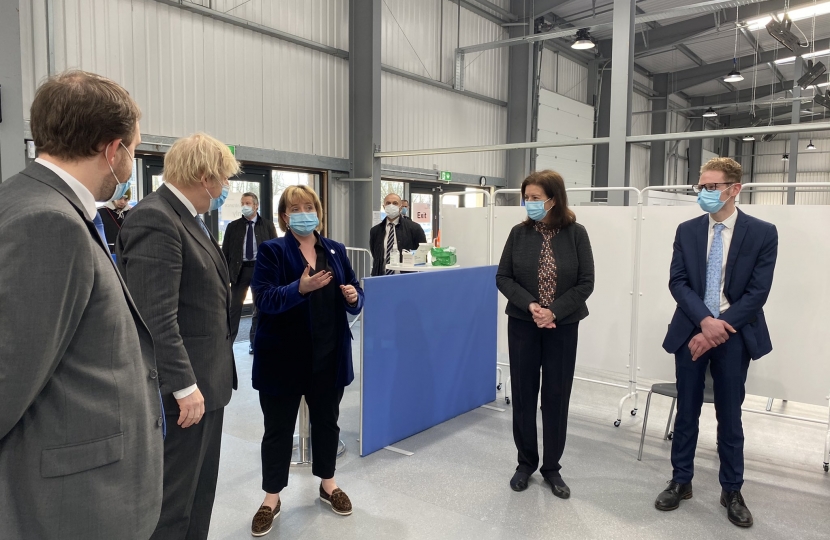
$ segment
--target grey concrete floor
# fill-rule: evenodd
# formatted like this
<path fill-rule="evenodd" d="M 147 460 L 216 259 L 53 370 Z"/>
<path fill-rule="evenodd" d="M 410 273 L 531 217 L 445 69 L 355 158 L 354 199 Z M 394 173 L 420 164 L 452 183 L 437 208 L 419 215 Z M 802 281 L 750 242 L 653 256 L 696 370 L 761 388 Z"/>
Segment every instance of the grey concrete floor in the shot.
<path fill-rule="evenodd" d="M 288 488 L 282 493 L 282 512 L 268 538 L 361 540 L 370 539 L 670 539 L 830 539 L 830 476 L 821 469 L 826 426 L 745 413 L 746 470 L 743 494 L 755 517 L 755 526 L 745 531 L 730 524 L 719 502 L 718 467 L 715 443 L 715 426 L 713 406 L 704 406 L 694 482 L 694 498 L 684 502 L 677 511 L 666 513 L 655 511 L 652 501 L 670 478 L 669 441 L 661 440 L 671 400 L 654 396 L 642 463 L 636 460 L 645 400 L 640 401 L 640 415 L 631 418 L 628 403 L 621 428 L 612 427 L 623 390 L 577 381 L 573 390 L 567 443 L 562 473 L 574 493 L 567 502 L 554 497 L 536 473 L 527 492 L 513 493 L 507 485 L 515 467 L 515 449 L 512 441 L 510 407 L 504 404 L 502 392 L 494 404 L 505 412 L 479 408 L 395 445 L 415 454 L 409 457 L 383 450 L 362 459 L 357 454 L 359 391 L 357 380 L 345 393 L 341 409 L 341 438 L 347 443 L 347 452 L 338 462 L 337 481 L 354 502 L 354 515 L 345 518 L 337 516 L 317 498 L 318 481 L 307 467 L 293 467 Z M 257 394 L 250 388 L 251 358 L 247 353 L 248 342 L 240 341 L 235 346 L 240 386 L 226 411 L 220 472 L 210 536 L 212 540 L 250 539 L 250 521 L 262 501 L 259 445 L 263 430 Z M 773 411 L 821 419 L 828 417 L 825 408 L 776 401 Z M 749 397 L 745 406 L 764 409 L 765 398 Z"/>

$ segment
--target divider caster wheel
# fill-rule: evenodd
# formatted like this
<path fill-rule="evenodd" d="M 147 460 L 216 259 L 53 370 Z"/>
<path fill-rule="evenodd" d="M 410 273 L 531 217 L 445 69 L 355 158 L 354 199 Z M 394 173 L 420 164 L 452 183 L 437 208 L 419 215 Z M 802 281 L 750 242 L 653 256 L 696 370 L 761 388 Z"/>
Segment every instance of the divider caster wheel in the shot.
<path fill-rule="evenodd" d="M 824 463 L 823 466 L 824 471 L 827 472 L 830 470 L 830 463 Z"/>
<path fill-rule="evenodd" d="M 619 427 L 621 424 L 621 420 L 619 419 L 614 422 L 614 427 Z"/>
<path fill-rule="evenodd" d="M 505 403 L 509 405 L 511 400 L 510 399 L 509 397 L 505 397 Z"/>
<path fill-rule="evenodd" d="M 670 432 L 667 437 L 667 440 L 673 440 L 673 432 Z"/>
<path fill-rule="evenodd" d="M 501 390 L 502 386 L 500 382 L 497 386 L 497 390 Z"/>
<path fill-rule="evenodd" d="M 638 409 L 636 408 L 630 411 L 631 416 L 636 416 Z"/>

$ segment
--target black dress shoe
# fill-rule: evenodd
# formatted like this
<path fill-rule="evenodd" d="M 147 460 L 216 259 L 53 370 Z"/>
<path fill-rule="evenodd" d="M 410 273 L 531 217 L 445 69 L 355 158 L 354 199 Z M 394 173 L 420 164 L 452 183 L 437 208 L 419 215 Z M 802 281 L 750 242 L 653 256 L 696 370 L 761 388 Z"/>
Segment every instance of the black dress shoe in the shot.
<path fill-rule="evenodd" d="M 249 344 L 248 353 L 249 355 L 253 355 L 254 354 L 253 345 L 251 344 Z"/>
<path fill-rule="evenodd" d="M 665 511 L 675 510 L 679 507 L 680 501 L 692 498 L 693 494 L 691 482 L 684 484 L 680 484 L 672 480 L 664 491 L 659 494 L 655 502 L 655 506 L 658 510 Z"/>
<path fill-rule="evenodd" d="M 570 489 L 561 477 L 546 477 L 545 480 L 551 487 L 553 494 L 558 497 L 562 499 L 568 499 L 571 494 Z"/>
<path fill-rule="evenodd" d="M 727 515 L 730 522 L 737 526 L 746 528 L 753 526 L 753 518 L 751 513 L 747 507 L 740 491 L 734 491 L 728 492 L 722 490 L 720 501 L 721 505 L 727 508 Z"/>
<path fill-rule="evenodd" d="M 521 471 L 517 471 L 513 476 L 510 481 L 510 486 L 514 491 L 519 492 L 526 490 L 528 486 L 529 475 Z"/>

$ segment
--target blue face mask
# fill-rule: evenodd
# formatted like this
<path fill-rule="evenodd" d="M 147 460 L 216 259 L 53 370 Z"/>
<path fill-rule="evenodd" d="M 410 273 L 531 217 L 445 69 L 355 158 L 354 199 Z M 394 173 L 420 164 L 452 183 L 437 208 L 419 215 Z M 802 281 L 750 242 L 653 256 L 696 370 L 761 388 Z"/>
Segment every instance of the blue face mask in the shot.
<path fill-rule="evenodd" d="M 408 208 L 406 207 L 402 207 L 400 213 L 401 211 L 401 215 L 406 216 L 408 215 Z"/>
<path fill-rule="evenodd" d="M 297 213 L 293 213 L 289 215 L 289 229 L 300 236 L 307 236 L 315 230 L 319 224 L 319 220 L 316 213 L 308 212 L 301 212 Z"/>
<path fill-rule="evenodd" d="M 125 196 L 130 187 L 130 182 L 131 176 L 127 178 L 125 182 L 121 183 L 108 160 L 106 160 L 111 170 L 112 175 L 116 179 L 117 183 L 113 194 L 107 202 L 117 201 Z M 127 152 L 132 162 L 133 157 L 130 153 L 126 146 L 125 147 L 122 142 L 121 145 Z"/>
<path fill-rule="evenodd" d="M 230 186 L 223 184 L 221 193 L 218 198 L 212 198 L 209 191 L 206 189 L 210 198 L 209 212 L 211 211 L 218 210 L 225 202 L 229 194 Z"/>
<path fill-rule="evenodd" d="M 711 191 L 703 190 L 698 195 L 697 201 L 702 210 L 708 213 L 716 213 L 722 209 L 726 201 L 722 201 L 720 198 L 722 192 L 718 191 Z"/>
<path fill-rule="evenodd" d="M 546 216 L 549 210 L 545 210 L 545 205 L 550 199 L 544 201 L 526 201 L 525 204 L 527 214 L 530 219 L 535 221 L 539 221 L 543 220 Z"/>

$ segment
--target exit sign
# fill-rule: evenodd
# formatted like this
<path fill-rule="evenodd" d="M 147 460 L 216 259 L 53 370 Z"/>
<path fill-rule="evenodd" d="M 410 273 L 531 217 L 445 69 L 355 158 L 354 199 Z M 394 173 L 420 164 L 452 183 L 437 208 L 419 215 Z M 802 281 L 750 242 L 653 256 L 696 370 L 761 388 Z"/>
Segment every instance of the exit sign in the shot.
<path fill-rule="evenodd" d="M 233 145 L 228 145 L 229 151 L 230 149 L 231 154 L 235 156 L 235 146 Z"/>
<path fill-rule="evenodd" d="M 440 180 L 443 181 L 450 182 L 452 179 L 452 173 L 448 171 L 440 171 Z"/>

